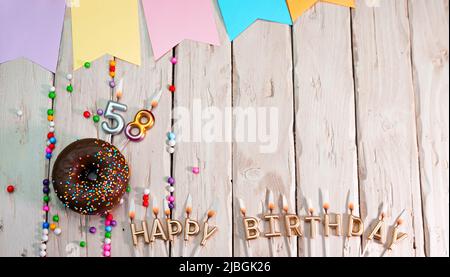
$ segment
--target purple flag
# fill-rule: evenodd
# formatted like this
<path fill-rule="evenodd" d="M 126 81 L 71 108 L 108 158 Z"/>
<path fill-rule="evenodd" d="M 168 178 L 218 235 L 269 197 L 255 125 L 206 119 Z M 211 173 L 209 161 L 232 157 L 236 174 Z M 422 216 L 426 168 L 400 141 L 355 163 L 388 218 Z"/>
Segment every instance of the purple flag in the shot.
<path fill-rule="evenodd" d="M 40 65 L 50 71 L 55 72 L 56 70 L 65 12 L 65 0 L 0 0 L 0 63 L 23 57 L 27 58 Z"/>

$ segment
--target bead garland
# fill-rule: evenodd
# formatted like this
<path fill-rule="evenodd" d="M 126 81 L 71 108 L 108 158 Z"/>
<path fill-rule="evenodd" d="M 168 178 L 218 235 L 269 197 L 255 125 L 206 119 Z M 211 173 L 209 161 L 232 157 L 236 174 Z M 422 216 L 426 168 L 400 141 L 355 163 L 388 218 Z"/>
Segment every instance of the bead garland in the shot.
<path fill-rule="evenodd" d="M 50 182 L 47 178 L 43 180 L 43 203 L 44 221 L 42 224 L 42 234 L 40 247 L 40 251 L 39 255 L 42 257 L 47 257 L 47 247 L 46 243 L 48 242 L 49 229 L 53 231 L 57 235 L 61 234 L 61 229 L 57 227 L 56 223 L 59 221 L 59 217 L 52 218 L 57 222 L 50 225 L 49 220 L 49 216 L 50 208 L 49 204 L 50 200 Z M 47 119 L 49 126 L 49 131 L 47 135 L 47 145 L 45 151 L 45 156 L 48 161 L 52 158 L 52 154 L 55 148 L 56 142 L 54 117 L 55 113 L 53 109 L 54 104 L 54 100 L 56 97 L 56 87 L 51 87 L 49 91 L 48 96 L 51 102 L 51 108 L 47 110 Z"/>
<path fill-rule="evenodd" d="M 167 198 L 168 206 L 171 211 L 171 213 L 175 206 L 174 202 L 175 202 L 174 192 L 175 190 L 174 185 L 175 183 L 175 179 L 172 177 L 168 177 L 167 182 L 170 185 L 167 187 L 168 193 L 169 191 L 169 195 Z"/>

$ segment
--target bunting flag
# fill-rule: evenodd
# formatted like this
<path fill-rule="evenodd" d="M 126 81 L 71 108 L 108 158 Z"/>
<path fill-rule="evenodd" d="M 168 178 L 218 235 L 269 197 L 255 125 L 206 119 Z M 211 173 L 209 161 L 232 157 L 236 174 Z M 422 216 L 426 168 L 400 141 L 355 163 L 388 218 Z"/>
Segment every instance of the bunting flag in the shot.
<path fill-rule="evenodd" d="M 259 19 L 285 24 L 291 25 L 292 22 L 288 8 L 286 4 L 285 0 L 218 0 L 219 5 L 228 35 L 231 41 L 233 40 L 254 22 Z"/>
<path fill-rule="evenodd" d="M 219 36 L 217 30 L 212 7 L 211 0 L 197 0 L 193 1 L 179 0 L 143 0 L 143 5 L 149 34 L 155 59 L 158 59 L 179 43 L 186 39 L 207 43 L 215 45 L 219 45 Z"/>
<path fill-rule="evenodd" d="M 65 11 L 65 0 L 0 0 L 0 63 L 13 60 L 22 57 L 26 58 L 38 64 L 48 70 L 54 72 L 56 71 L 63 24 Z"/>
<path fill-rule="evenodd" d="M 300 16 L 306 11 L 316 4 L 318 2 L 323 2 L 350 7 L 354 8 L 355 6 L 355 1 L 353 0 L 287 0 L 287 2 L 291 16 L 293 21 L 297 20 L 299 16 Z"/>
<path fill-rule="evenodd" d="M 138 0 L 78 0 L 80 4 L 72 6 L 72 29 L 73 51 L 73 64 L 74 70 L 80 68 L 85 62 L 94 60 L 106 54 L 111 55 L 134 64 L 140 65 L 140 40 L 139 25 Z"/>

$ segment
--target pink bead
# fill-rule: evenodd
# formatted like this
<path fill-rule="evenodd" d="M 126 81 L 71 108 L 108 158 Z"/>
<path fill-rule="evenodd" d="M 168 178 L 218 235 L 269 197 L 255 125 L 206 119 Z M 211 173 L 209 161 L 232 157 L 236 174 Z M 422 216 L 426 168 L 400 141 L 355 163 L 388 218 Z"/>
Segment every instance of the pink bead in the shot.
<path fill-rule="evenodd" d="M 111 246 L 109 244 L 105 244 L 103 249 L 106 251 L 110 251 L 111 250 Z"/>
<path fill-rule="evenodd" d="M 175 201 L 175 197 L 173 196 L 169 196 L 168 199 L 169 202 L 174 202 Z"/>
<path fill-rule="evenodd" d="M 103 256 L 108 257 L 110 257 L 111 254 L 110 251 L 104 251 L 103 254 Z"/>
<path fill-rule="evenodd" d="M 48 147 L 46 149 L 46 153 L 52 153 L 52 149 Z"/>
<path fill-rule="evenodd" d="M 199 174 L 200 170 L 199 167 L 194 167 L 193 166 L 192 171 L 194 174 Z"/>
<path fill-rule="evenodd" d="M 171 62 L 172 64 L 176 64 L 177 63 L 177 59 L 178 58 L 175 57 L 171 58 Z"/>
<path fill-rule="evenodd" d="M 49 206 L 43 206 L 43 210 L 46 212 L 48 212 L 50 210 Z"/>
<path fill-rule="evenodd" d="M 111 225 L 111 221 L 109 220 L 105 220 L 105 226 L 110 226 Z"/>

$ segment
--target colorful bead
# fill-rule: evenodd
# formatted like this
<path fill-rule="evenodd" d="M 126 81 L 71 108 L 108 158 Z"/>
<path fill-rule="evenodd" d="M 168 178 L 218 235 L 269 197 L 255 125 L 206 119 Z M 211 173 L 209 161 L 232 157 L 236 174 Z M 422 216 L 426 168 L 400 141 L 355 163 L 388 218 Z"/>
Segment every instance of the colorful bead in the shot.
<path fill-rule="evenodd" d="M 111 238 L 111 232 L 106 232 L 105 235 L 106 238 Z"/>
<path fill-rule="evenodd" d="M 46 194 L 43 198 L 43 201 L 47 203 L 50 201 L 50 197 L 47 195 Z"/>
<path fill-rule="evenodd" d="M 104 243 L 107 244 L 111 244 L 111 239 L 109 238 L 105 238 Z"/>
<path fill-rule="evenodd" d="M 54 231 L 54 234 L 58 236 L 62 233 L 62 230 L 60 228 L 56 228 Z"/>
<path fill-rule="evenodd" d="M 108 257 L 110 257 L 111 254 L 110 251 L 104 251 L 103 254 L 103 256 Z"/>
<path fill-rule="evenodd" d="M 49 234 L 49 230 L 47 229 L 43 229 L 43 235 L 48 235 Z"/>
<path fill-rule="evenodd" d="M 169 91 L 171 92 L 175 92 L 176 91 L 176 87 L 174 85 L 170 85 L 169 87 Z"/>
<path fill-rule="evenodd" d="M 193 166 L 192 171 L 194 174 L 199 174 L 200 170 L 199 167 L 194 167 Z"/>
<path fill-rule="evenodd" d="M 56 95 L 57 94 L 53 92 L 49 92 L 48 97 L 51 99 L 55 99 Z"/>
<path fill-rule="evenodd" d="M 104 112 L 102 109 L 97 109 L 97 115 L 102 116 Z"/>
<path fill-rule="evenodd" d="M 127 194 L 128 193 L 131 192 L 131 186 L 128 185 L 126 189 Z"/>
<path fill-rule="evenodd" d="M 117 221 L 116 220 L 112 220 L 111 222 L 111 226 L 115 227 L 117 225 Z"/>
<path fill-rule="evenodd" d="M 168 186 L 167 190 L 171 193 L 173 193 L 175 190 L 176 189 L 172 186 Z"/>
<path fill-rule="evenodd" d="M 17 110 L 16 114 L 19 118 L 20 117 L 23 115 L 23 111 L 21 110 Z"/>
<path fill-rule="evenodd" d="M 15 189 L 16 188 L 12 185 L 8 185 L 7 188 L 7 192 L 9 193 L 13 193 Z"/>
<path fill-rule="evenodd" d="M 56 90 L 57 89 L 53 86 L 52 86 L 49 91 L 50 92 L 55 92 Z"/>
<path fill-rule="evenodd" d="M 52 109 L 48 109 L 47 111 L 47 115 L 54 115 L 54 110 Z"/>
<path fill-rule="evenodd" d="M 70 73 L 66 75 L 67 80 L 70 80 L 68 81 L 72 80 L 73 77 L 72 74 L 70 74 Z"/>
<path fill-rule="evenodd" d="M 114 81 L 110 81 L 109 84 L 110 88 L 115 88 L 116 85 Z"/>
<path fill-rule="evenodd" d="M 105 229 L 106 232 L 111 232 L 112 230 L 112 226 L 106 226 Z"/>
<path fill-rule="evenodd" d="M 168 197 L 168 201 L 172 203 L 175 201 L 175 197 L 171 195 L 171 196 Z"/>
<path fill-rule="evenodd" d="M 107 251 L 111 250 L 111 245 L 109 244 L 104 244 L 103 248 L 106 252 Z"/>
<path fill-rule="evenodd" d="M 96 123 L 98 123 L 100 121 L 100 117 L 98 115 L 94 115 L 93 117 L 93 121 Z"/>
<path fill-rule="evenodd" d="M 59 222 L 59 216 L 58 215 L 54 215 L 52 219 L 53 219 L 54 222 Z"/>
<path fill-rule="evenodd" d="M 51 153 L 47 153 L 46 155 L 46 159 L 51 159 L 52 155 Z"/>
<path fill-rule="evenodd" d="M 52 149 L 48 147 L 46 149 L 46 153 L 50 153 L 51 154 L 52 153 Z"/>
<path fill-rule="evenodd" d="M 112 71 L 109 73 L 110 77 L 114 78 L 115 76 L 115 72 Z"/>
<path fill-rule="evenodd" d="M 150 190 L 148 189 L 144 189 L 144 195 L 148 196 L 150 194 Z"/>
<path fill-rule="evenodd" d="M 110 220 L 109 221 L 113 220 L 113 215 L 110 213 L 109 212 L 106 216 L 106 220 Z"/>
<path fill-rule="evenodd" d="M 66 87 L 66 91 L 70 93 L 74 92 L 73 91 L 73 87 L 72 84 L 70 84 Z"/>
<path fill-rule="evenodd" d="M 43 243 L 44 242 L 47 242 L 49 238 L 48 239 L 48 235 L 42 235 L 41 239 Z"/>
<path fill-rule="evenodd" d="M 50 193 L 50 188 L 48 187 L 44 187 L 43 189 L 43 193 L 46 194 Z"/>
<path fill-rule="evenodd" d="M 173 185 L 175 183 L 175 179 L 173 177 L 169 177 L 167 181 L 169 184 Z"/>
<path fill-rule="evenodd" d="M 109 65 L 112 66 L 116 66 L 116 61 L 114 60 L 110 60 Z"/>
<path fill-rule="evenodd" d="M 46 251 L 40 251 L 39 255 L 41 256 L 39 257 L 46 257 L 47 254 Z"/>
<path fill-rule="evenodd" d="M 109 220 L 105 220 L 105 226 L 110 226 L 111 225 L 111 221 Z"/>
<path fill-rule="evenodd" d="M 110 65 L 109 69 L 111 73 L 112 72 L 115 72 L 116 68 L 115 65 Z"/>
<path fill-rule="evenodd" d="M 169 203 L 168 205 L 169 209 L 173 209 L 174 207 L 174 203 Z"/>
<path fill-rule="evenodd" d="M 44 207 L 43 205 L 43 211 L 48 212 L 50 210 L 49 206 L 45 205 Z"/>
<path fill-rule="evenodd" d="M 49 121 L 53 121 L 54 119 L 54 117 L 50 115 L 48 116 L 47 117 L 48 122 Z"/>
<path fill-rule="evenodd" d="M 89 111 L 84 111 L 83 115 L 86 119 L 90 117 L 91 115 Z"/>
<path fill-rule="evenodd" d="M 57 143 L 56 142 L 56 138 L 53 137 L 49 139 L 49 142 L 53 144 Z"/>
<path fill-rule="evenodd" d="M 41 249 L 39 250 L 45 251 L 47 248 L 46 244 L 42 243 L 39 248 Z"/>
<path fill-rule="evenodd" d="M 174 66 L 177 62 L 177 58 L 176 57 L 172 57 L 171 60 L 171 62 Z"/>
<path fill-rule="evenodd" d="M 52 132 L 50 132 L 47 134 L 47 138 L 50 139 L 53 137 L 54 137 L 54 133 Z"/>
<path fill-rule="evenodd" d="M 175 133 L 171 132 L 170 131 L 167 135 L 168 139 L 171 140 L 175 140 L 176 136 Z"/>
<path fill-rule="evenodd" d="M 47 222 L 43 222 L 43 223 L 42 225 L 43 229 L 48 229 L 49 227 L 49 223 Z"/>
<path fill-rule="evenodd" d="M 96 231 L 96 227 L 93 226 L 89 228 L 89 232 L 92 234 L 95 234 L 97 230 Z"/>
<path fill-rule="evenodd" d="M 86 246 L 86 242 L 84 241 L 80 241 L 80 244 L 79 242 L 80 247 L 84 247 L 83 248 Z"/>
<path fill-rule="evenodd" d="M 174 147 L 176 145 L 176 141 L 174 140 L 168 140 L 167 143 L 169 146 Z"/>
<path fill-rule="evenodd" d="M 52 231 L 56 229 L 56 227 L 57 227 L 55 223 L 51 223 L 53 224 L 50 224 L 50 230 L 52 230 Z"/>
<path fill-rule="evenodd" d="M 169 145 L 166 149 L 169 154 L 173 154 L 175 152 L 175 148 L 170 146 Z"/>
<path fill-rule="evenodd" d="M 91 63 L 89 62 L 85 62 L 84 65 L 85 68 L 88 69 L 91 67 Z"/>

